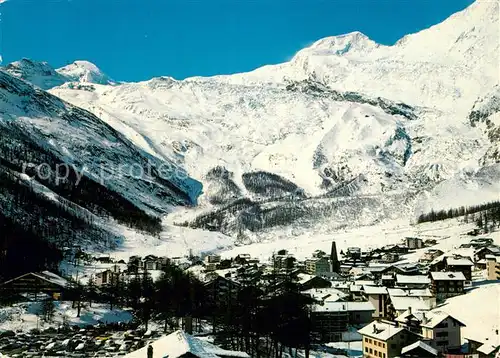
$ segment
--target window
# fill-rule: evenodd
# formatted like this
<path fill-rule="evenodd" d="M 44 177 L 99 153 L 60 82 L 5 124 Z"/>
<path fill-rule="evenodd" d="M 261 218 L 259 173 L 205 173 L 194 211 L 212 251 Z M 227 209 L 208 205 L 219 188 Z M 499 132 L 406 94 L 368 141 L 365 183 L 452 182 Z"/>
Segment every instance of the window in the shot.
<path fill-rule="evenodd" d="M 373 353 L 373 349 L 371 347 L 369 350 L 370 355 L 371 354 Z"/>
<path fill-rule="evenodd" d="M 386 358 L 386 354 L 384 352 L 383 354 L 383 358 Z"/>
<path fill-rule="evenodd" d="M 455 292 L 455 288 L 454 287 L 450 287 L 449 290 L 451 292 Z"/>
<path fill-rule="evenodd" d="M 368 338 L 365 337 L 364 341 L 365 339 L 365 342 L 368 342 Z"/>
<path fill-rule="evenodd" d="M 436 333 L 436 337 L 448 337 L 448 332 L 446 331 L 442 331 L 444 332 L 438 332 Z"/>
<path fill-rule="evenodd" d="M 365 347 L 365 352 L 368 353 L 368 347 Z"/>
<path fill-rule="evenodd" d="M 382 343 L 382 347 L 385 348 L 385 343 Z"/>

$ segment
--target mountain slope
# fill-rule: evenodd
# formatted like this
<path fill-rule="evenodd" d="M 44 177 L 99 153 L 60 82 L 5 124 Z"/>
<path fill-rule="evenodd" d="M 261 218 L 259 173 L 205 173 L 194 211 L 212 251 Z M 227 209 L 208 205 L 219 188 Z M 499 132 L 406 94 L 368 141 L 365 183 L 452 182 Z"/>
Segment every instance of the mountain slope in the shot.
<path fill-rule="evenodd" d="M 201 184 L 187 176 L 184 170 L 172 163 L 153 157 L 136 147 L 119 133 L 91 113 L 72 105 L 5 72 L 0 70 L 0 129 L 4 140 L 0 141 L 0 222 L 3 234 L 0 239 L 0 247 L 4 247 L 8 257 L 0 257 L 1 264 L 19 259 L 30 260 L 17 246 L 29 242 L 56 244 L 59 248 L 76 245 L 94 249 L 115 248 L 124 238 L 111 227 L 119 223 L 156 236 L 162 231 L 160 216 L 171 211 L 176 205 L 193 206 L 201 190 Z"/>

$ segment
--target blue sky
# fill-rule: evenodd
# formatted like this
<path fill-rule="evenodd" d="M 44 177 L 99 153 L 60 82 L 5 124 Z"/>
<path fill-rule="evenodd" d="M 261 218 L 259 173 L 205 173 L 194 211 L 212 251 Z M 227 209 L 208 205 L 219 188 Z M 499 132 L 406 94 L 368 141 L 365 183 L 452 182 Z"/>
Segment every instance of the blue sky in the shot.
<path fill-rule="evenodd" d="M 323 37 L 360 30 L 378 43 L 392 44 L 403 36 L 440 22 L 452 14 L 470 5 L 473 0 L 134 0 L 9 0 L 0 5 L 1 17 L 0 29 L 1 33 L 0 53 L 4 64 L 25 57 L 48 62 L 56 68 L 78 59 L 85 59 L 94 63 L 110 76 L 118 80 L 131 81 L 144 80 L 155 76 L 166 75 L 180 79 L 196 75 L 227 74 L 251 70 L 265 64 L 279 63 L 288 60 L 300 49 Z"/>

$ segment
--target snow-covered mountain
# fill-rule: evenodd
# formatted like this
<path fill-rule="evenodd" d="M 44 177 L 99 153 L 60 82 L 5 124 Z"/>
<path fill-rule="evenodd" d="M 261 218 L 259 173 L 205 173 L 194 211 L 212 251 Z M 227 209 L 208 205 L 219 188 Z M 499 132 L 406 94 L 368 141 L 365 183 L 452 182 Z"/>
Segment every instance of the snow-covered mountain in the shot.
<path fill-rule="evenodd" d="M 417 33 L 405 36 L 392 46 L 385 46 L 376 43 L 363 34 L 358 32 L 321 39 L 309 47 L 298 52 L 291 61 L 283 64 L 263 67 L 252 72 L 234 76 L 222 76 L 219 80 L 231 83 L 251 84 L 274 82 L 281 83 L 287 79 L 300 80 L 312 77 L 338 90 L 357 91 L 374 96 L 381 96 L 416 106 L 422 106 L 450 111 L 469 111 L 476 99 L 486 93 L 498 83 L 500 34 L 499 29 L 499 4 L 497 0 L 478 0 L 468 8 L 451 16 L 444 22 Z"/>
<path fill-rule="evenodd" d="M 1 230 L 0 245 L 8 256 L 2 258 L 3 265 L 9 262 L 13 272 L 39 268 L 37 264 L 51 261 L 58 254 L 47 243 L 59 248 L 76 245 L 97 249 L 114 248 L 125 239 L 115 228 L 122 225 L 157 236 L 162 230 L 160 217 L 180 205 L 190 206 L 195 204 L 201 189 L 201 184 L 187 176 L 184 170 L 173 163 L 153 157 L 135 146 L 121 134 L 91 113 L 68 103 L 5 72 L 0 70 L 0 129 L 2 136 L 0 143 L 0 226 Z"/>
<path fill-rule="evenodd" d="M 7 65 L 4 70 L 14 76 L 24 80 L 42 89 L 46 90 L 69 82 L 84 83 L 90 83 L 106 85 L 114 85 L 116 83 L 106 75 L 95 65 L 87 61 L 76 61 L 66 66 L 56 69 L 52 68 L 47 62 L 38 62 L 24 58 Z"/>
<path fill-rule="evenodd" d="M 236 75 L 191 78 L 181 81 L 168 77 L 161 77 L 138 83 L 114 83 L 92 65 L 81 61 L 53 71 L 48 65 L 26 60 L 7 66 L 6 71 L 92 113 L 150 158 L 174 164 L 205 185 L 197 207 L 170 216 L 170 220 L 191 227 L 221 231 L 244 240 L 287 234 L 297 228 L 327 233 L 346 225 L 367 225 L 389 218 L 412 218 L 419 212 L 498 199 L 500 177 L 497 127 L 493 128 L 499 80 L 499 1 L 478 0 L 467 9 L 428 29 L 405 37 L 392 46 L 379 45 L 359 32 L 322 39 L 298 52 L 291 61 Z M 147 196 L 147 189 L 138 188 L 130 198 Z M 60 134 L 55 140 L 64 142 L 63 134 L 68 128 L 59 126 Z M 45 134 L 48 138 L 55 129 L 48 128 Z M 83 139 L 77 151 L 85 151 Z M 154 206 L 162 205 L 155 198 Z"/>

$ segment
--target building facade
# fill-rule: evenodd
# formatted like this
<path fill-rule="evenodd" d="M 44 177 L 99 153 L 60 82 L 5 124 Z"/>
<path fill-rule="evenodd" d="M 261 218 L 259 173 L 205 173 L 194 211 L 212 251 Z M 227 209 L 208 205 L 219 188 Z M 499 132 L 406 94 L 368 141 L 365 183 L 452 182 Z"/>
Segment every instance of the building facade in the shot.
<path fill-rule="evenodd" d="M 409 331 L 390 322 L 384 321 L 375 321 L 364 327 L 358 331 L 362 336 L 362 343 L 363 357 L 368 358 L 390 358 L 399 356 L 403 348 L 417 341 L 418 340 L 418 336 Z"/>
<path fill-rule="evenodd" d="M 487 276 L 488 280 L 500 280 L 500 256 L 496 256 L 488 255 L 486 257 L 487 262 L 486 267 L 487 265 Z"/>
<path fill-rule="evenodd" d="M 466 279 L 462 272 L 430 272 L 431 280 L 431 292 L 435 295 L 437 300 L 443 300 L 447 298 L 452 297 L 463 294 L 464 290 L 464 286 Z"/>

